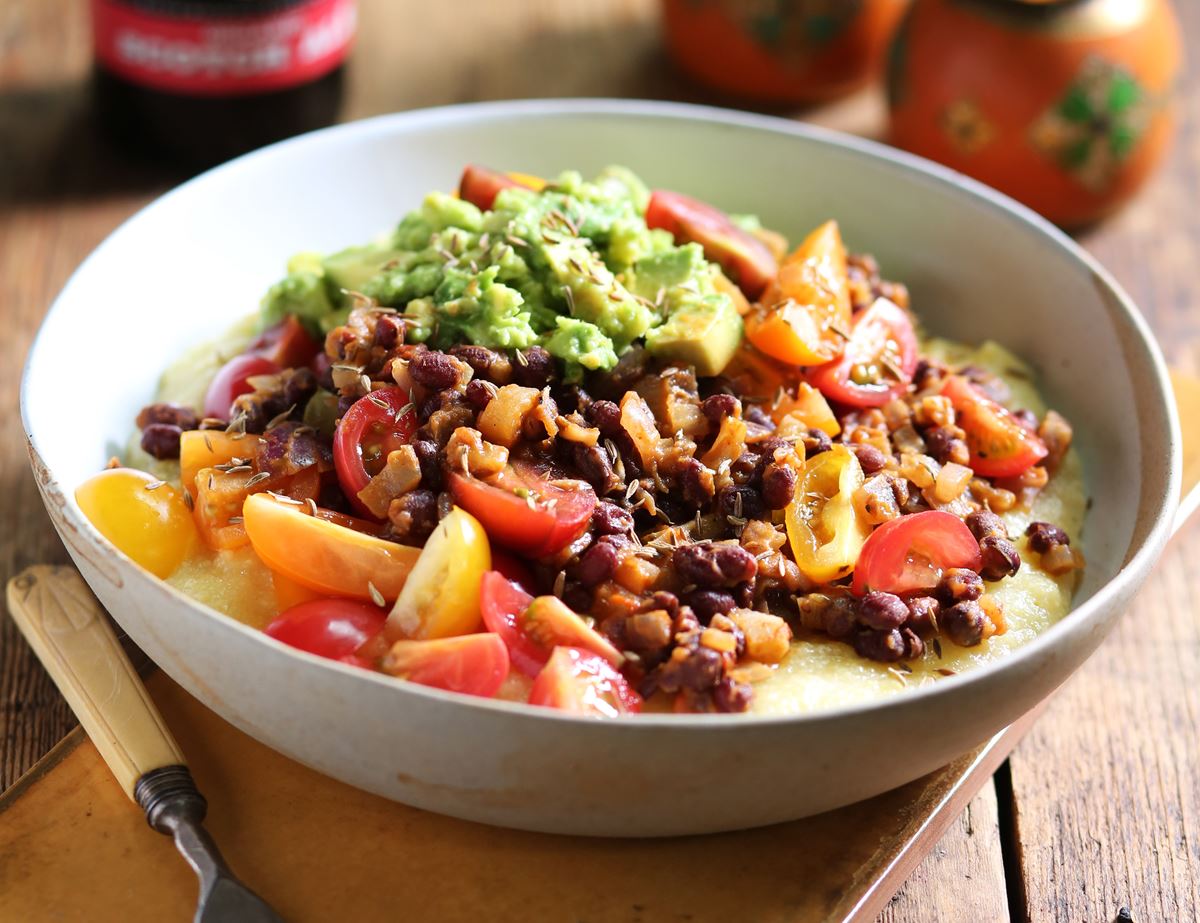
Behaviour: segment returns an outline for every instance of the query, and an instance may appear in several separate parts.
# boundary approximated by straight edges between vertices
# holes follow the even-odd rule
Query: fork
[[[150,827],[173,838],[176,847],[200,878],[200,895],[194,919],[197,923],[283,923],[270,906],[235,877],[202,824],[208,805],[194,783],[182,753],[106,619],[99,603],[73,568],[41,565],[29,568],[7,583],[7,602],[12,617],[81,722],[127,795],[144,810]]]

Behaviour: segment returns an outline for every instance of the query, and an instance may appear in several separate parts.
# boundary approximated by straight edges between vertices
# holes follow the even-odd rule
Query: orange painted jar
[[[888,74],[890,139],[895,145],[945,164],[1006,192],[1062,226],[1075,227],[1090,223],[1117,208],[1139,189],[1163,157],[1174,129],[1174,98],[1183,52],[1178,24],[1167,0],[916,0],[894,38]]]
[[[693,79],[713,89],[743,100],[771,104],[804,104],[830,99],[857,89],[879,71],[892,33],[909,0],[663,0],[664,26],[668,49],[679,67]]]

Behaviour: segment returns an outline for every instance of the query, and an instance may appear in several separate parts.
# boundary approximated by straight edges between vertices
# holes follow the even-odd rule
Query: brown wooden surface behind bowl
[[[1193,601],[1200,593],[1200,527],[1191,524],[1173,543],[1131,612],[1097,654],[1054,700],[1042,720],[902,889],[880,918],[891,923],[972,920],[1110,920],[1126,905],[1135,920],[1200,920],[1200,776],[1195,742],[1200,739],[1200,624]],[[42,508],[28,469],[15,395],[25,353],[46,308],[73,268],[119,221],[185,176],[165,166],[124,161],[98,140],[87,100],[88,30],[84,4],[65,0],[8,0],[0,6],[0,319],[0,395],[0,582],[32,563],[67,560]],[[362,33],[349,72],[346,119],[412,107],[494,98],[585,95],[665,98],[721,103],[686,83],[671,70],[661,50],[654,0],[560,0],[499,4],[481,0],[436,4],[404,0],[362,0]],[[1130,209],[1081,238],[1142,306],[1173,364],[1196,374],[1200,366],[1200,78],[1191,66],[1181,87],[1182,128],[1167,168]],[[0,620],[0,786],[9,785],[75,724],[61,700],[7,618]],[[882,105],[876,92],[803,114],[805,118],[864,133],[879,132]],[[1189,44],[1200,42],[1200,4],[1177,3]],[[85,413],[95,388],[80,387],[78,413]]]

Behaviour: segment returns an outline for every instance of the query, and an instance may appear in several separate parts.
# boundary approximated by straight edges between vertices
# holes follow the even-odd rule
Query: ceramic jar
[[[1003,190],[1063,226],[1081,226],[1105,215],[1133,195],[1163,157],[1174,125],[1173,97],[1182,57],[1179,28],[1167,0],[915,0],[894,41],[889,68],[890,141],[898,146],[943,163]]]
[[[668,48],[680,68],[698,82],[743,101],[770,104],[804,104],[829,99],[857,89],[877,72],[896,24],[910,0],[663,0],[664,26]]]

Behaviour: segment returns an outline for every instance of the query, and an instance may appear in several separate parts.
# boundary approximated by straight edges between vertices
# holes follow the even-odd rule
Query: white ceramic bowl
[[[232,723],[285,754],[349,783],[419,807],[494,824],[575,834],[656,835],[717,831],[790,820],[877,794],[939,767],[1011,722],[1057,687],[1098,645],[1146,576],[1168,535],[1179,491],[1179,434],[1163,361],[1143,320],[1109,276],[1071,241],[1021,206],[958,175],[874,144],[771,118],[679,105],[601,101],[543,101],[465,106],[388,116],[315,133],[254,153],[197,178],[152,204],[116,231],[76,272],[53,306],[29,357],[21,398],[33,466],[50,515],[82,573],[123,628],[174,679]],[[430,189],[451,189],[466,161],[544,174],[625,163],[653,184],[691,193],[795,235],[834,215],[854,248],[876,254],[889,277],[906,281],[929,330],[966,341],[996,338],[1035,364],[1051,403],[1073,420],[1093,499],[1082,541],[1089,565],[1072,614],[1009,659],[876,704],[793,718],[659,715],[606,723],[404,684],[300,653],[184,597],[116,552],[82,517],[72,493],[127,437],[138,409],[152,398],[159,373],[185,346],[214,335],[248,311],[298,249],[336,250],[389,227]]]

